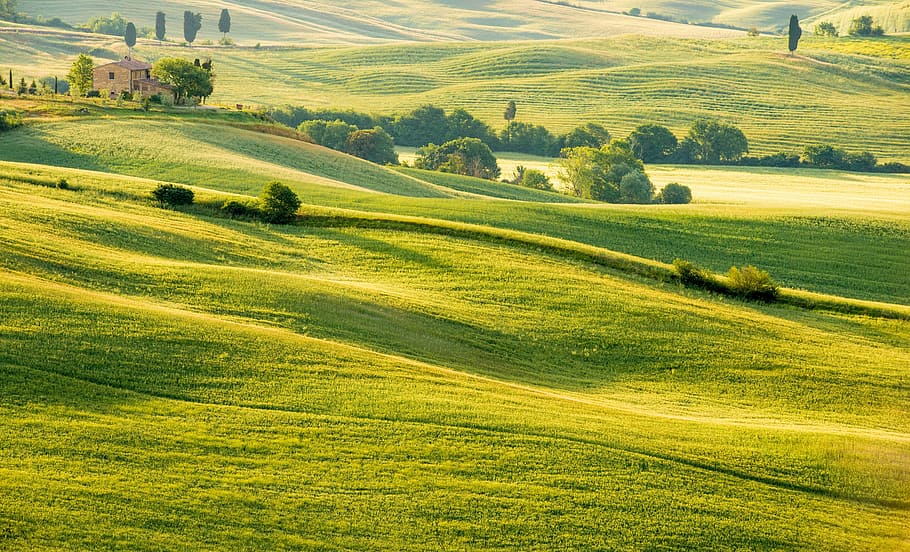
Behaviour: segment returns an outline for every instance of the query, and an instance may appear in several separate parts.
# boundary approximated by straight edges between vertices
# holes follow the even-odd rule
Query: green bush
[[[221,207],[221,210],[233,218],[260,218],[263,214],[257,205],[236,200],[231,199],[226,201]]]
[[[658,196],[659,202],[666,204],[687,204],[691,202],[692,196],[690,188],[686,186],[675,183],[668,183],[661,191]]]
[[[735,266],[731,267],[728,273],[728,285],[732,293],[749,299],[768,301],[774,301],[777,297],[779,290],[778,286],[766,271],[761,270],[750,265],[738,270]]]
[[[688,287],[696,287],[719,293],[728,293],[729,289],[718,281],[712,272],[701,267],[692,262],[677,258],[673,262],[673,267],[679,281],[684,285]]]
[[[171,184],[161,184],[152,192],[152,196],[163,205],[171,206],[188,205],[193,203],[194,195],[193,191],[184,187]]]
[[[66,190],[70,189],[70,185],[67,179],[60,177],[55,183],[56,188],[64,190]]]
[[[287,186],[277,181],[267,183],[260,197],[261,204],[260,208],[263,219],[267,222],[279,224],[285,224],[292,221],[296,212],[299,208],[301,203],[297,195]]]
[[[0,110],[0,131],[10,130],[21,125],[22,123],[21,114],[17,111],[10,111]]]

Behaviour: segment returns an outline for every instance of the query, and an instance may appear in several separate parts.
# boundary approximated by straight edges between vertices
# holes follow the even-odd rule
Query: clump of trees
[[[579,197],[614,203],[630,203],[643,204],[663,202],[668,198],[673,202],[691,201],[691,192],[687,187],[676,184],[670,185],[670,191],[665,188],[659,194],[655,194],[655,188],[646,173],[642,161],[634,154],[628,141],[616,140],[598,149],[585,146],[565,149],[560,160],[560,178],[572,194]]]
[[[380,127],[376,126],[371,129],[360,129],[356,126],[340,120],[331,121],[319,120],[314,120],[301,123],[297,130],[306,138],[317,144],[380,164],[398,164],[398,158],[394,148],[394,139]]]
[[[859,36],[863,37],[878,36],[884,35],[884,30],[881,26],[875,25],[872,16],[861,16],[861,17],[854,19],[851,23],[848,33],[851,36]]]
[[[838,37],[838,32],[835,26],[830,22],[820,22],[815,26],[814,33],[817,36]]]
[[[493,180],[497,179],[501,172],[495,157],[489,147],[478,138],[462,138],[446,142],[441,145],[430,144],[418,149],[415,167],[428,170],[435,170]]]

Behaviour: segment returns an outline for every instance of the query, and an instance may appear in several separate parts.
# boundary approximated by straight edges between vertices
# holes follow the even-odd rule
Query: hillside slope
[[[279,228],[160,209],[147,200],[153,182],[65,169],[7,165],[0,183],[0,309],[0,433],[5,444],[0,455],[0,524],[6,548],[143,548],[215,546],[385,549],[605,547],[894,549],[906,541],[910,447],[905,380],[910,338],[908,323],[721,301],[524,247],[416,231],[307,225]],[[37,187],[47,170],[69,177],[73,190]],[[219,198],[210,191],[198,190],[202,202]]]

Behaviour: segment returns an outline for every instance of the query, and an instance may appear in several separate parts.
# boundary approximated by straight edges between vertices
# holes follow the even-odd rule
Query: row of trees
[[[866,15],[852,20],[852,21],[847,33],[851,36],[867,37],[874,36],[880,36],[884,35],[884,30],[882,26],[874,24],[874,19],[870,16]],[[832,22],[820,22],[815,27],[814,34],[818,36],[826,36],[837,37],[839,32]]]

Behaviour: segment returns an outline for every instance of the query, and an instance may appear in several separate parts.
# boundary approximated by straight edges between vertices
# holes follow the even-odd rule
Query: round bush
[[[686,204],[691,202],[692,197],[690,188],[686,186],[675,183],[668,183],[662,190],[660,194],[661,201],[666,204]]]
[[[171,184],[161,184],[151,194],[159,203],[171,206],[188,205],[193,203],[194,195],[193,191],[187,188]]]

